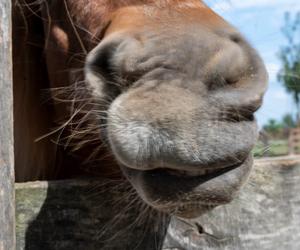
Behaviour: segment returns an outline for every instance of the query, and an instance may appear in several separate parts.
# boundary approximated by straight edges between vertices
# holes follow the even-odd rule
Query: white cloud
[[[280,101],[288,101],[290,98],[284,90],[282,89],[283,90],[279,90],[272,92],[272,98],[277,100]]]
[[[238,10],[256,7],[262,8],[269,7],[276,7],[281,6],[287,10],[292,10],[296,8],[300,8],[300,1],[298,0],[243,0],[245,1],[239,0],[216,0],[207,0],[206,3],[210,6],[216,11],[220,13],[221,12],[225,12],[240,9]]]
[[[277,75],[280,69],[280,65],[276,63],[266,63],[266,67],[269,75],[269,80],[270,82],[274,82],[277,81]]]
[[[225,2],[214,3],[216,4],[211,5],[212,9],[216,11],[217,12],[225,12],[229,11],[233,9],[233,7],[231,3],[227,2],[223,1]],[[206,2],[209,4],[209,1]]]

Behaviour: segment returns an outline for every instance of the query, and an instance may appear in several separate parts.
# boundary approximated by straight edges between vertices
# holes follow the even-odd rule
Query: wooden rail
[[[14,171],[13,136],[13,112],[12,81],[12,55],[11,32],[11,0],[0,0],[0,250],[15,250],[15,236],[14,213]]]
[[[104,179],[25,183],[16,185],[17,231],[17,250],[29,249],[34,250],[46,249],[57,250],[66,250],[70,249],[83,250],[113,249],[132,250],[174,249],[185,250],[240,250],[244,249],[275,250],[289,249],[290,250],[300,250],[300,194],[300,157],[282,157],[255,161],[254,170],[249,181],[237,199],[229,205],[222,206],[196,220],[201,226],[200,230],[183,222],[173,218],[169,227],[163,248],[162,243],[168,222],[160,224],[160,219],[156,214],[142,213],[133,197],[124,197],[124,190],[116,188],[116,183],[105,183]],[[134,224],[139,218],[147,219],[141,224]],[[127,206],[132,201],[135,206]],[[191,224],[195,222],[187,221]],[[106,227],[106,231],[102,230]]]

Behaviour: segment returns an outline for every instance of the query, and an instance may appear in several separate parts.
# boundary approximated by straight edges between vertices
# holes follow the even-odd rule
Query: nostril
[[[232,123],[239,122],[243,122],[243,121],[247,122],[251,122],[255,121],[255,117],[254,114],[258,107],[255,106],[255,107],[249,105],[249,106],[229,107],[224,109],[223,107],[219,112],[218,115],[219,120],[221,121],[234,122]]]
[[[238,79],[234,78],[227,78],[225,79],[226,85],[234,85],[238,83]]]
[[[251,122],[255,121],[255,118],[253,113],[245,112],[237,112],[236,110],[234,111],[221,112],[219,121],[224,121],[233,123],[246,121],[247,122]]]
[[[114,98],[118,96],[121,92],[121,86],[114,62],[114,56],[118,47],[120,43],[119,41],[110,41],[106,42],[102,42],[89,53],[86,60],[85,67],[85,76],[87,81],[90,85],[95,91],[94,92],[101,95],[108,93],[110,97]]]
[[[239,44],[242,42],[242,39],[240,35],[238,34],[230,34],[229,39],[233,42]]]
[[[220,75],[221,74],[213,73],[215,74],[211,74],[211,76],[206,80],[206,84],[208,88],[209,91],[213,91],[218,89],[227,87],[228,86],[233,86],[238,83],[238,81],[237,77],[226,77],[226,78]]]
[[[113,73],[113,66],[111,61],[115,50],[117,46],[116,44],[109,44],[98,48],[97,46],[88,56],[86,62],[86,70],[91,71],[96,74],[98,74],[105,78],[110,78]]]

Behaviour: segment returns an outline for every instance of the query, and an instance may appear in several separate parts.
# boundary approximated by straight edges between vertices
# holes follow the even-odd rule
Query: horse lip
[[[201,207],[206,206],[217,206],[226,204],[232,201],[248,178],[251,171],[253,160],[251,153],[244,161],[230,166],[222,167],[224,168],[219,167],[216,172],[201,176],[192,176],[174,175],[169,173],[165,170],[152,170],[148,171],[138,170],[121,166],[121,168],[125,175],[144,201],[151,206],[160,210],[167,212],[171,209],[172,211],[172,203],[177,208],[181,203],[183,211],[190,211],[191,209],[197,213],[203,210]],[[165,200],[169,203],[168,207],[164,207]],[[163,202],[160,204],[156,204],[157,199],[158,200]],[[190,203],[196,204],[193,207]]]
[[[239,165],[234,165],[225,167],[213,168],[207,168],[199,170],[192,171],[180,170],[166,169],[168,168],[162,169],[158,169],[148,172],[151,174],[157,172],[157,174],[162,174],[166,173],[166,175],[174,176],[182,178],[200,178],[204,180],[205,179],[209,180],[210,179],[215,178],[228,172],[234,169],[239,167],[241,164],[237,164]]]
[[[211,177],[215,175],[217,176],[239,167],[245,162],[247,158],[244,159],[233,163],[215,164],[212,166],[208,165],[188,166],[181,166],[181,167],[174,165],[159,164],[156,166],[152,166],[152,164],[145,167],[140,168],[131,166],[124,165],[122,166],[128,169],[145,174],[147,174],[166,173],[173,176],[184,177],[206,177],[210,176]]]
[[[234,165],[216,168],[204,168],[200,170],[196,170],[190,171],[182,170],[164,169],[171,175],[176,175],[182,177],[199,177],[203,178],[208,177],[216,177],[227,172],[232,170],[240,166],[242,164],[236,164]]]
[[[170,178],[193,179],[200,179],[203,181],[207,181],[211,179],[216,178],[233,170],[242,166],[246,160],[244,160],[235,164],[221,165],[217,167],[199,167],[199,169],[187,170],[184,168],[172,168],[164,166],[165,167],[156,167],[149,170],[132,168],[131,167],[123,166],[124,167],[126,172],[128,171],[137,174],[146,175],[150,175],[153,177],[160,175],[158,176],[163,176],[166,178]]]
[[[201,171],[211,171],[223,169],[234,166],[238,166],[243,164],[246,160],[248,157],[248,155],[244,157],[241,157],[241,159],[235,160],[233,163],[232,159],[221,160],[217,162],[213,163],[188,164],[180,163],[181,162],[175,163],[170,163],[161,161],[157,162],[145,162],[135,163],[129,164],[124,162],[120,162],[121,164],[122,165],[130,169],[132,169],[140,171],[148,171],[160,169],[168,170],[173,171],[179,171],[188,172],[192,174]]]

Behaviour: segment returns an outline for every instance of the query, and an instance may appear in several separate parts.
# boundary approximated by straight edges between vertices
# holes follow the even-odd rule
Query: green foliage
[[[291,114],[287,114],[283,116],[282,121],[282,126],[285,128],[295,128],[297,126],[297,122],[296,122]]]
[[[263,126],[263,130],[270,136],[273,138],[276,138],[281,137],[282,132],[283,128],[282,123],[277,121],[273,119],[270,119],[267,124]]]
[[[258,142],[252,152],[255,158],[256,157],[267,157],[265,156],[271,157],[287,155],[288,153],[288,141],[286,140],[272,140],[268,143],[270,144],[266,147],[262,142]]]
[[[291,94],[295,103],[297,110],[297,120],[299,123],[300,117],[300,13],[297,13],[293,19],[289,13],[285,13],[285,23],[282,29],[282,31],[287,40],[288,44],[280,49],[280,53],[279,56],[282,62],[282,67],[278,76],[278,81],[282,82],[287,92]]]
[[[278,122],[274,119],[270,119],[266,125],[264,125],[263,129],[268,133],[272,135],[275,135],[279,133],[282,128],[282,123]]]
[[[297,122],[296,121],[291,114],[285,114],[282,118],[282,119],[278,121],[274,119],[270,119],[263,127],[263,129],[271,138],[276,139],[280,139],[287,138],[289,133],[289,131],[291,128],[295,128],[297,126]]]

